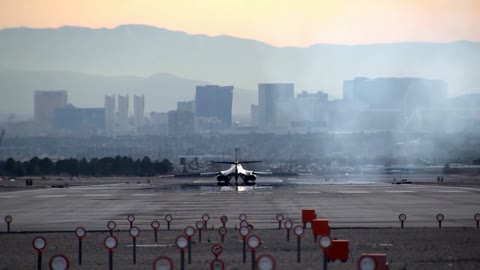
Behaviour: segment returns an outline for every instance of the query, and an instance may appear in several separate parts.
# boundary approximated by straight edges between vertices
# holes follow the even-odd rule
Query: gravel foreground
[[[349,240],[351,256],[346,263],[334,262],[329,264],[327,269],[357,269],[357,260],[362,253],[386,253],[391,270],[434,269],[432,270],[453,269],[480,270],[480,230],[475,228],[389,228],[387,229],[332,229],[331,234],[332,238]],[[83,241],[83,256],[82,265],[78,266],[78,241],[73,232],[65,233],[4,233],[0,234],[0,270],[37,269],[37,256],[31,241],[38,236],[46,237],[47,245],[42,258],[42,269],[49,269],[48,261],[53,254],[65,254],[70,261],[70,269],[108,269],[108,253],[103,244],[104,238],[110,234],[106,232],[88,232]],[[113,255],[113,269],[152,269],[152,264],[155,258],[161,255],[170,257],[174,263],[174,269],[180,269],[180,252],[174,244],[176,236],[183,235],[183,231],[158,231],[158,243],[154,243],[154,232],[149,230],[142,231],[137,241],[137,264],[133,266],[132,240],[126,231],[113,233],[120,242]],[[276,259],[277,269],[322,269],[323,254],[317,243],[314,243],[311,230],[307,229],[301,240],[301,263],[297,263],[297,240],[292,231],[290,242],[286,242],[286,230],[254,230],[250,233],[261,237],[262,243],[256,254],[270,254]],[[192,263],[187,265],[187,253],[185,253],[185,269],[209,269],[209,263],[214,257],[210,250],[212,245],[221,241],[217,230],[202,231],[202,243],[198,242],[198,233],[192,239]],[[224,251],[219,257],[225,262],[225,269],[251,269],[251,253],[247,250],[247,264],[242,264],[242,240],[237,230],[230,227],[223,243]]]

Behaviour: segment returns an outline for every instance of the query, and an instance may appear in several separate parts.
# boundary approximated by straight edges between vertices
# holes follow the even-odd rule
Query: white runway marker
[[[110,194],[86,194],[82,196],[86,197],[108,197],[113,195]]]
[[[460,190],[449,189],[451,190],[444,189],[446,190],[432,190],[432,192],[441,193],[465,193],[468,191]]]
[[[142,197],[143,196],[154,196],[157,194],[145,193],[139,193],[135,194],[132,194],[132,196]]]
[[[417,191],[409,190],[385,190],[386,193],[414,193]]]
[[[366,194],[371,192],[367,191],[355,191],[351,190],[353,191],[338,191],[338,193],[349,194]]]
[[[316,191],[301,191],[297,192],[297,194],[319,194],[322,192]]]
[[[34,196],[34,198],[58,198],[65,197],[68,195],[37,195],[39,196]]]
[[[0,196],[0,199],[6,199],[17,198],[20,196]]]

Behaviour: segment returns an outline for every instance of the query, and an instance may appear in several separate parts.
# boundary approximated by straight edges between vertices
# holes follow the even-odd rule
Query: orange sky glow
[[[99,28],[104,27],[111,28],[124,24],[145,24],[194,34],[227,35],[257,40],[278,46],[307,46],[317,43],[342,44],[365,44],[413,41],[448,42],[459,40],[467,40],[480,42],[480,0],[288,0],[165,0],[0,0],[0,28],[7,28],[24,26],[34,28],[57,27],[66,25]]]

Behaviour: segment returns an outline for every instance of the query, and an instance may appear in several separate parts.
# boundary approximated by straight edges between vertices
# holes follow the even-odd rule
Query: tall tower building
[[[135,127],[137,130],[138,132],[144,125],[144,113],[145,115],[144,107],[145,103],[144,99],[144,95],[140,96],[134,95],[134,121]]]
[[[118,98],[118,128],[120,132],[124,132],[128,131],[128,126],[129,106],[129,97],[128,95],[124,96],[119,95]]]
[[[51,127],[53,122],[53,118],[55,109],[61,108],[65,108],[67,104],[67,91],[63,90],[46,91],[44,90],[36,90],[34,96],[34,118],[36,123],[45,127]]]
[[[115,102],[115,95],[110,96],[106,95],[105,98],[105,126],[106,132],[111,135],[114,131],[115,127],[115,107],[116,109]]]
[[[209,118],[215,118],[219,120],[222,128],[230,128],[232,121],[233,86],[228,86],[209,85],[205,86],[196,86],[195,107],[195,111],[196,117]]]
[[[258,85],[259,115],[259,123],[261,127],[275,127],[279,126],[280,122],[279,115],[281,115],[281,110],[289,108],[283,108],[281,104],[286,104],[286,102],[294,98],[294,84],[290,83],[262,83]]]

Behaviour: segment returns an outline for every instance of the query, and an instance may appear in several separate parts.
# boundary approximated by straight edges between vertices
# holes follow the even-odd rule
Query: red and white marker
[[[165,221],[167,222],[167,229],[170,230],[170,224],[173,219],[172,215],[171,214],[167,214],[165,217]]]
[[[220,244],[214,244],[211,249],[212,254],[215,256],[215,259],[219,259],[217,258],[222,254],[223,250],[224,250],[222,245]]]
[[[284,219],[284,218],[283,214],[277,214],[276,219],[278,222],[278,229],[281,229],[281,223]]]
[[[173,270],[173,262],[169,257],[163,256],[158,256],[153,263],[153,270]]]
[[[276,263],[274,258],[270,255],[262,255],[258,257],[256,261],[256,265],[258,270],[275,270],[276,268]]]
[[[247,215],[243,213],[239,215],[239,220],[242,221],[246,221],[247,217]]]
[[[67,257],[63,255],[59,254],[57,255],[52,256],[49,262],[49,266],[51,270],[68,270],[70,265],[69,266],[69,261]]]

